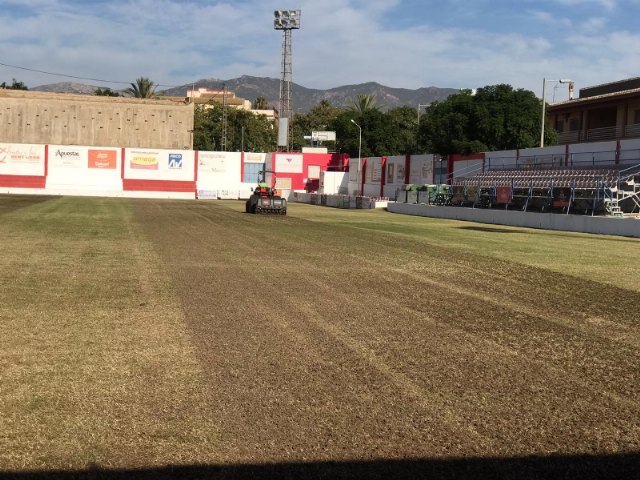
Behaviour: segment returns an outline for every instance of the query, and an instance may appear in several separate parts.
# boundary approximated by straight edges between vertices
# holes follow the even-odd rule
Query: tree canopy
[[[107,87],[108,88],[97,88],[94,93],[97,96],[101,96],[118,97],[122,96],[120,92],[114,91]]]
[[[277,134],[274,123],[265,116],[238,109],[226,107],[218,103],[205,106],[199,105],[195,107],[194,130],[194,149],[211,151],[220,150],[222,145],[223,125],[223,109],[227,108],[226,116],[227,120],[227,125],[225,143],[227,151],[269,152],[276,149],[277,139]]]
[[[293,119],[291,144],[294,152],[311,143],[303,138],[315,131],[336,131],[337,141],[324,144],[331,150],[357,157],[360,147],[362,156],[384,156],[429,153],[444,155],[534,147],[539,140],[541,107],[540,101],[533,92],[520,89],[515,91],[509,84],[482,87],[475,92],[466,90],[451,96],[441,102],[433,102],[421,116],[418,125],[418,113],[414,107],[406,106],[383,111],[375,106],[375,96],[361,94],[351,107],[343,108],[336,107],[326,100],[321,101],[307,113],[295,115]],[[243,137],[245,151],[273,151],[276,147],[277,131],[274,123],[265,117],[227,107],[227,150],[241,150]],[[208,109],[196,108],[194,143],[197,149],[219,149],[221,145],[222,123],[222,105],[216,104]],[[551,145],[557,143],[557,133],[551,128],[545,128],[545,143]],[[361,131],[352,121],[361,127]]]
[[[473,152],[503,150],[532,147],[536,146],[540,135],[541,106],[540,101],[533,92],[521,89],[515,90],[511,86],[502,84],[478,89],[475,93],[468,89],[449,97],[444,101],[430,104],[420,124],[419,141],[429,151],[443,155],[455,153],[466,154]],[[552,128],[545,129],[545,144],[553,144],[557,142],[557,134]]]
[[[28,88],[22,81],[18,81],[14,78],[13,77],[11,85],[7,85],[4,81],[0,84],[0,88],[4,89],[19,90],[28,90]]]

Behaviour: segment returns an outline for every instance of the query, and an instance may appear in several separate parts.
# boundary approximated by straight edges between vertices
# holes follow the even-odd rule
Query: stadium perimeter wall
[[[390,203],[387,207],[388,212],[403,214],[436,218],[457,220],[491,224],[533,228],[551,230],[622,236],[640,238],[640,219],[628,218],[596,217],[577,215],[526,212],[502,210],[466,208],[399,203]]]
[[[146,147],[142,148],[125,148],[98,146],[82,146],[55,144],[32,144],[0,143],[0,193],[134,197],[150,198],[211,199],[229,199],[248,198],[256,184],[258,172],[264,169],[272,155],[266,153],[242,152],[214,152]],[[281,171],[277,171],[277,179],[286,181],[290,188],[295,180],[302,187],[307,184],[309,175],[319,177],[330,168],[340,168],[343,157],[330,154],[300,155],[283,155]],[[290,196],[293,191],[289,188],[282,193]],[[288,162],[289,157],[295,161]]]
[[[194,105],[167,99],[139,99],[127,97],[107,97],[0,89],[0,142],[9,143],[69,145],[183,149],[193,149]]]

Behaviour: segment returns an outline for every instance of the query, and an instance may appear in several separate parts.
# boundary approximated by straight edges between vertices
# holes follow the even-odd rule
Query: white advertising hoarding
[[[56,145],[49,145],[48,156],[48,163],[47,188],[60,188],[76,190],[99,189],[118,190],[122,189],[121,174],[121,149],[116,148]]]
[[[303,155],[301,154],[279,153],[275,155],[275,171],[278,173],[303,173]]]
[[[223,174],[227,172],[229,161],[228,155],[224,152],[198,152],[198,173],[219,173]]]
[[[416,184],[431,184],[433,181],[433,155],[429,154],[429,155],[412,156],[410,160],[410,174],[409,183]]]
[[[125,149],[124,168],[124,179],[154,180],[177,181],[193,181],[195,174],[195,152],[190,150],[148,149],[132,148]]]
[[[198,191],[218,191],[218,198],[228,198],[224,191],[233,192],[228,195],[235,195],[234,198],[238,198],[238,192],[241,187],[241,169],[242,157],[240,152],[206,152],[200,151],[198,154],[198,172],[197,187]]]
[[[42,176],[45,174],[45,145],[21,144],[10,144],[0,143],[0,174],[7,175]]]

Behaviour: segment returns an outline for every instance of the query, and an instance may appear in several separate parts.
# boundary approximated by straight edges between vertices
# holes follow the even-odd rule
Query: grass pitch
[[[292,204],[287,218],[243,214],[243,203],[3,196],[0,200],[0,287],[0,376],[0,471],[210,465],[465,458],[523,458],[528,456],[637,454],[640,450],[640,329],[637,312],[640,299],[640,240],[514,228],[395,215],[379,211],[351,211]]]

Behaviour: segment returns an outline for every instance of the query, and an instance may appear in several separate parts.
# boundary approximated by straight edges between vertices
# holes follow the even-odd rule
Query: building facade
[[[640,77],[590,87],[581,89],[578,98],[550,105],[547,109],[547,121],[549,125],[554,127],[558,133],[558,143],[563,144],[616,140],[635,138],[640,138]]]

